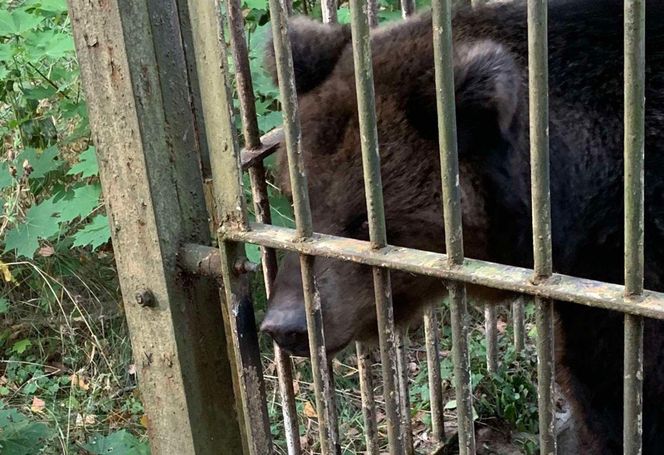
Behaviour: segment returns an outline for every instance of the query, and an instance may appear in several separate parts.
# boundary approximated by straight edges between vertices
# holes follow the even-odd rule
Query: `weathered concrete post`
[[[177,266],[177,253],[182,242],[209,244],[210,236],[202,182],[199,135],[193,113],[185,50],[179,24],[188,20],[175,0],[68,0],[77,50],[100,167],[100,174],[111,225],[113,243],[142,396],[149,422],[150,440],[153,454],[243,453],[241,434],[236,416],[236,406],[217,283],[210,278],[186,276]]]

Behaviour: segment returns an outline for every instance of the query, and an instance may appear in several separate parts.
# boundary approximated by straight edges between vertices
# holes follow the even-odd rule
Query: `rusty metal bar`
[[[338,23],[337,12],[337,0],[321,0],[322,19],[323,23]]]
[[[288,33],[287,14],[282,3],[278,0],[269,0],[277,71],[284,121],[284,133],[291,185],[293,192],[293,200],[296,228],[299,239],[309,238],[313,233],[306,175],[301,144],[301,134],[294,77],[292,57]],[[308,337],[310,350],[320,436],[321,450],[323,454],[340,453],[338,433],[333,422],[336,422],[334,398],[331,388],[324,334],[320,295],[315,284],[313,256],[301,255],[300,260],[307,324]]]
[[[432,2],[433,35],[437,108],[445,233],[445,239],[448,263],[451,268],[462,264],[464,260],[458,165],[454,76],[451,12],[451,0],[438,0]],[[468,348],[468,332],[465,284],[457,282],[449,284],[454,367],[455,375],[455,388],[457,401],[458,435],[460,455],[475,454],[475,439],[473,421],[472,390],[470,380],[470,362]]]
[[[238,92],[245,148],[254,156],[259,155],[254,151],[270,150],[262,144],[258,126],[247,44],[245,38],[244,22],[240,0],[227,0],[226,5],[231,42],[231,50],[235,66],[236,87]],[[282,351],[277,344],[273,343],[282,408],[286,443],[289,454],[298,454],[301,450],[299,437],[298,422],[293,384],[292,364],[288,355]],[[251,185],[253,205],[257,222],[271,224],[271,218],[265,170],[262,159],[256,161],[248,170]],[[277,271],[276,253],[273,249],[261,247],[261,258],[265,289],[267,298],[271,296]],[[272,141],[284,135],[278,134],[265,135]]]
[[[644,160],[645,70],[645,0],[625,0],[624,7],[624,115],[625,119],[624,140],[624,198],[625,294],[629,299],[642,295],[644,284]],[[636,455],[642,453],[642,426],[643,412],[642,408],[643,382],[643,318],[631,315],[625,315],[624,326],[624,418],[623,431],[625,455]]]
[[[525,346],[525,333],[524,310],[524,299],[521,295],[517,300],[512,303],[513,334],[515,350],[519,352],[523,350]]]
[[[235,67],[235,78],[240,107],[242,130],[246,149],[256,149],[261,147],[260,136],[255,105],[255,99],[250,67],[241,6],[241,0],[225,0],[228,19],[228,25],[230,32],[230,48]]]
[[[299,454],[301,450],[300,444],[298,419],[293,384],[293,376],[291,358],[274,342],[273,346],[280,394],[282,401],[282,413],[284,421],[284,432],[289,455]],[[265,169],[262,162],[250,168],[249,172],[252,190],[252,196],[256,219],[260,222],[269,224],[271,220],[270,210],[266,180]],[[276,250],[269,248],[261,247],[261,258],[265,290],[267,299],[271,297],[277,272],[277,265]]]
[[[399,390],[400,406],[401,432],[403,440],[403,448],[405,453],[410,455],[414,453],[412,432],[411,411],[409,392],[409,377],[407,355],[408,342],[405,328],[397,329],[397,366],[399,374]]]
[[[415,0],[401,0],[401,8],[402,18],[404,18],[405,19],[414,14],[416,8],[415,4]]]
[[[530,129],[531,181],[533,224],[533,240],[535,283],[552,275],[552,262],[549,157],[548,79],[547,8],[547,0],[528,0],[528,23],[529,89]],[[538,365],[538,395],[540,446],[540,453],[543,455],[556,454],[554,386],[555,382],[554,359],[553,304],[551,300],[536,298],[536,309]]]
[[[216,208],[221,225],[221,232],[227,229],[247,229],[246,207],[241,183],[240,151],[233,123],[231,109],[232,105],[228,81],[227,62],[224,43],[220,4],[216,2],[206,2],[188,1],[193,34],[193,41],[212,170]],[[247,278],[235,271],[235,265],[244,255],[242,245],[227,241],[220,235],[221,266],[226,302],[222,308],[227,331],[231,338],[237,368],[236,375],[236,387],[241,398],[248,450],[252,454],[272,453],[272,445],[269,421],[265,399],[265,393],[254,313]]]
[[[484,304],[485,331],[487,368],[488,373],[496,373],[498,365],[497,324],[497,317],[496,313],[497,309],[493,304]],[[484,4],[485,0],[471,0],[471,6],[474,8],[478,7]]]
[[[246,147],[241,150],[241,164],[243,170],[247,170],[259,163],[275,152],[276,152],[279,146],[284,140],[284,133],[283,128],[278,127],[260,137],[260,145],[256,148],[251,149]]]
[[[487,371],[490,373],[495,373],[498,367],[498,363],[497,316],[497,306],[492,304],[484,304],[484,318],[486,342],[486,349]]]
[[[350,0],[352,40],[362,157],[370,242],[372,248],[377,250],[384,247],[387,243],[380,165],[379,145],[377,132],[370,35],[367,13],[367,0]],[[397,335],[395,330],[389,270],[382,268],[373,268],[373,276],[383,377],[390,454],[404,454],[404,442],[399,415],[400,397],[400,378],[396,356]]]
[[[378,455],[379,451],[377,423],[376,418],[376,409],[373,388],[373,379],[371,361],[371,352],[365,343],[356,342],[356,347],[358,366],[358,371],[362,401],[362,409],[364,424],[364,431],[366,443],[366,453],[370,455]]]
[[[428,376],[430,399],[432,430],[432,435],[435,441],[439,443],[444,442],[445,433],[444,428],[444,409],[442,385],[442,380],[440,372],[440,361],[439,348],[440,340],[439,323],[434,305],[429,305],[426,309],[423,317],[425,336],[425,343],[427,356]]]
[[[378,16],[378,0],[367,0],[368,2],[367,10],[369,25],[372,29],[379,25]]]
[[[534,284],[532,278],[533,270],[466,258],[461,265],[449,265],[448,255],[421,250],[390,246],[377,250],[372,249],[369,242],[315,233],[310,239],[301,240],[294,229],[251,223],[250,231],[230,230],[223,233],[226,239],[241,242],[245,242],[312,255],[351,261],[367,265],[381,267],[434,277],[450,281],[456,281],[559,301],[579,304],[657,319],[664,319],[664,293],[645,290],[639,298],[627,298],[624,293],[624,286],[558,274]],[[193,256],[186,261],[187,270],[196,271],[197,259]]]

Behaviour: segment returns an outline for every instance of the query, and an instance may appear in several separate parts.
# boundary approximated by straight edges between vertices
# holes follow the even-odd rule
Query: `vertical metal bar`
[[[451,0],[439,0],[432,3],[433,34],[436,90],[444,217],[446,250],[450,264],[461,264],[464,259],[458,164],[456,125],[455,92],[453,68],[453,54],[451,14]],[[449,284],[454,367],[460,455],[475,454],[475,440],[473,422],[472,390],[470,380],[470,362],[468,348],[468,332],[465,285],[455,282]]]
[[[444,410],[442,388],[442,380],[440,372],[439,339],[439,323],[434,306],[430,304],[425,311],[423,319],[424,320],[425,342],[427,356],[428,374],[432,427],[432,435],[436,442],[443,442],[445,437],[444,426]]]
[[[277,344],[273,343],[275,361],[276,365],[280,394],[282,401],[282,412],[284,420],[284,431],[289,455],[299,454],[301,450],[298,426],[298,421],[293,384],[292,362],[289,356],[281,350]],[[271,224],[270,209],[267,188],[265,170],[262,161],[249,169],[254,208],[257,222]],[[261,257],[266,296],[269,299],[273,292],[274,281],[277,271],[277,262],[275,249],[261,247]]]
[[[288,32],[287,16],[282,3],[278,0],[269,1],[278,78],[284,121],[284,133],[286,145],[296,225],[296,231],[299,237],[310,237],[313,233],[307,183],[301,144],[301,134],[294,78],[292,57]],[[310,352],[321,443],[321,453],[328,454],[340,452],[337,429],[333,426],[336,419],[334,412],[334,396],[331,389],[321,310],[321,299],[315,282],[314,271],[314,256],[301,255],[300,260]]]
[[[246,40],[241,7],[241,0],[225,0],[228,19],[228,24],[230,32],[231,52],[235,66],[235,76],[238,95],[239,99],[242,128],[246,148],[253,149],[260,147],[260,137],[255,106],[255,100],[252,81]]]
[[[280,395],[282,400],[282,413],[284,420],[284,431],[289,455],[299,454],[301,450],[299,435],[298,421],[293,384],[292,362],[289,355],[283,352],[277,344],[273,343]],[[257,222],[271,224],[270,209],[267,188],[265,170],[262,161],[249,169],[254,208]],[[273,292],[274,282],[277,272],[277,262],[275,249],[261,247],[261,257],[266,296],[269,299]]]
[[[293,1],[291,0],[282,0],[282,7],[288,16],[291,16],[293,13]]]
[[[247,148],[257,148],[261,146],[260,136],[255,107],[255,99],[251,74],[240,0],[227,0],[227,10],[231,42],[231,50],[235,65],[236,73],[236,84],[239,97],[243,136]],[[300,445],[297,415],[293,385],[292,365],[289,357],[274,342],[274,353],[281,399],[286,443],[289,454],[296,454],[300,452]],[[264,164],[260,162],[249,169],[249,173],[252,191],[252,196],[256,219],[260,223],[271,223],[270,209]],[[261,260],[267,299],[271,296],[277,271],[276,252],[272,249],[261,247]]]
[[[357,342],[356,348],[358,363],[358,370],[362,400],[362,410],[365,429],[364,429],[366,444],[366,453],[370,455],[377,455],[379,452],[377,423],[376,418],[376,409],[373,391],[373,379],[370,355],[370,351],[365,344]]]
[[[368,15],[369,27],[373,28],[377,27],[379,23],[378,20],[378,0],[368,0]]]
[[[219,217],[222,222],[220,236],[225,228],[247,229],[246,209],[242,187],[239,148],[231,113],[232,105],[226,67],[227,61],[225,51],[222,22],[220,15],[221,8],[218,2],[204,2],[188,1],[202,102],[211,162],[215,198]],[[233,351],[237,364],[236,379],[238,393],[242,400],[247,445],[251,454],[271,453],[272,447],[269,421],[266,404],[261,362],[253,310],[247,279],[235,273],[234,265],[244,254],[242,245],[220,239],[221,264],[226,300],[223,308],[227,329],[232,339]]]
[[[550,209],[548,89],[547,4],[546,0],[528,0],[529,83],[530,135],[531,165],[531,182],[533,221],[533,240],[535,279],[539,280],[550,276],[552,272],[551,219]],[[538,397],[540,440],[540,454],[556,454],[554,391],[555,378],[554,361],[553,302],[536,297],[536,309],[538,364]]]
[[[625,207],[624,220],[625,238],[624,243],[625,253],[625,292],[627,296],[637,296],[643,292],[644,282],[644,130],[645,98],[645,0],[625,0],[624,7],[624,114],[625,118],[624,143],[624,201]],[[643,318],[625,314],[624,327],[624,419],[623,430],[625,455],[636,455],[642,453],[642,420],[643,366]]]
[[[372,248],[379,249],[384,247],[387,243],[380,165],[380,159],[377,132],[372,60],[366,0],[350,0],[352,40],[363,166],[370,239]],[[396,356],[396,335],[394,321],[390,275],[387,269],[373,268],[373,276],[382,367],[389,442],[391,455],[404,453],[403,436],[400,431],[399,406],[399,377]]]
[[[513,333],[515,350],[518,352],[523,351],[525,344],[525,333],[524,310],[524,298],[520,295],[512,304]]]
[[[491,373],[496,373],[498,366],[498,351],[497,328],[497,307],[493,304],[485,304],[484,309],[486,343],[487,372]]]
[[[405,19],[410,16],[414,13],[416,8],[415,4],[415,0],[401,0],[401,7],[402,17]]]
[[[405,329],[397,329],[397,364],[399,375],[399,391],[400,405],[401,431],[403,442],[404,452],[407,454],[413,454],[413,442],[409,390],[407,352],[407,337]]]
[[[322,16],[323,23],[338,23],[337,12],[337,0],[321,0],[321,4]]]

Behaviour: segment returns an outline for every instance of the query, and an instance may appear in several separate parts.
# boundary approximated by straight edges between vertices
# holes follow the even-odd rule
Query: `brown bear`
[[[549,6],[550,142],[553,260],[555,272],[621,284],[623,280],[623,4],[614,0],[553,1]],[[522,1],[456,10],[453,21],[454,65],[465,252],[467,257],[529,268],[533,267],[529,153],[526,6]],[[445,252],[434,81],[431,15],[426,13],[373,31],[371,40],[388,242],[393,245]],[[314,227],[316,232],[368,240],[350,31],[347,26],[320,24],[304,18],[291,19],[290,32]],[[622,438],[623,316],[615,313],[557,301],[557,374],[579,423],[580,454],[621,454]],[[645,280],[646,288],[664,292],[664,46],[664,4],[654,1],[647,3]],[[333,355],[353,340],[372,338],[377,331],[370,269],[354,263],[315,258],[315,271],[322,300],[327,349]],[[288,253],[282,263],[262,327],[285,349],[297,355],[309,355],[298,256]],[[645,324],[644,454],[664,454],[664,323],[648,319]],[[392,281],[396,320],[407,321],[430,301],[440,301],[446,291],[440,280],[394,271]],[[471,288],[469,298],[502,299],[506,294]],[[279,184],[289,190],[286,157],[279,153]],[[269,45],[266,64],[274,75],[274,56]]]

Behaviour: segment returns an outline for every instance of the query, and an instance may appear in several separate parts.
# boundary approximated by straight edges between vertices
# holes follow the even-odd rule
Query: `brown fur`
[[[622,36],[620,3],[608,0],[586,1],[555,2],[550,8],[550,136],[554,266],[559,273],[620,283],[622,279]],[[528,138],[526,21],[524,5],[505,4],[457,12],[454,21],[454,64],[465,252],[468,257],[532,268]],[[374,79],[388,240],[393,245],[444,252],[443,224],[430,16],[426,14],[375,31],[372,35]],[[315,231],[368,240],[352,56],[346,27],[327,28],[300,20],[292,22],[293,60],[298,81],[302,139]],[[575,305],[558,303],[557,373],[580,421],[584,455],[621,453],[622,316]],[[646,287],[664,291],[664,163],[660,128],[664,113],[664,10],[651,1],[648,40],[646,143]],[[353,340],[376,336],[371,270],[357,264],[318,258],[314,264],[323,305],[326,345],[334,353]],[[299,332],[305,321],[298,258],[289,254],[282,264],[264,324],[278,333],[285,348],[304,356],[308,351],[306,336]],[[645,361],[646,369],[644,437],[646,454],[664,453],[664,397],[664,329],[659,321],[646,322]],[[391,273],[396,320],[406,322],[427,303],[439,300],[445,293],[443,285],[434,279],[396,272]],[[499,300],[511,296],[495,291],[471,287],[469,297]],[[278,182],[286,191],[289,187],[285,153],[280,153]],[[268,54],[268,68],[275,68]]]

